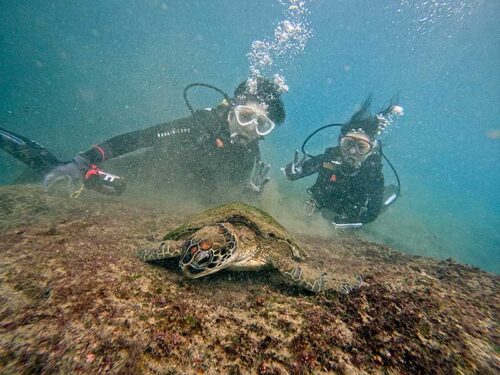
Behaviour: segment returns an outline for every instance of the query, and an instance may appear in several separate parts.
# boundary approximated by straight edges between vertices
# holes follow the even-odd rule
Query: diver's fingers
[[[66,183],[65,189],[66,188],[70,193],[73,189],[74,182],[71,176],[65,175],[58,175],[53,173],[49,175],[48,175],[43,184],[45,193],[46,192],[51,192],[52,188],[56,185],[62,182]]]
[[[256,175],[261,176],[262,176],[262,173],[265,166],[265,163],[262,161],[260,161],[259,164],[258,174]]]
[[[261,189],[269,182],[271,178],[270,177],[266,177],[263,181],[261,185]]]
[[[271,167],[271,165],[270,164],[266,164],[261,173],[261,177],[263,177],[267,175]]]
[[[299,162],[297,166],[302,166],[305,161],[307,157],[308,156],[304,154]]]
[[[256,157],[255,157],[252,169],[252,175],[254,175],[257,171],[259,165],[261,161]]]
[[[299,153],[297,149],[294,154],[294,158],[292,163],[291,170],[292,174],[295,174],[299,172],[298,167],[300,167],[299,163],[298,165],[299,160],[298,162]]]
[[[255,178],[256,170],[256,163],[257,165],[256,161],[255,161],[252,167],[252,172],[251,170],[250,178],[251,180]]]
[[[48,192],[51,185],[52,185],[54,176],[54,173],[50,173],[46,175],[43,180],[43,188],[45,192]]]

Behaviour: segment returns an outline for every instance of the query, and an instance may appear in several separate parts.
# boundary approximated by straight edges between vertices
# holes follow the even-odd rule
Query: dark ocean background
[[[274,131],[261,145],[265,160],[272,164],[272,180],[262,198],[272,213],[304,230],[316,225],[325,226],[317,232],[325,236],[326,223],[304,220],[300,210],[306,198],[305,188],[314,182],[314,178],[294,183],[286,181],[279,169],[289,161],[307,134],[323,124],[345,121],[371,91],[374,95],[374,109],[380,109],[392,95],[399,93],[405,116],[384,136],[385,152],[396,167],[402,182],[402,197],[374,223],[362,228],[360,235],[410,253],[443,258],[449,257],[500,273],[500,141],[489,133],[500,128],[500,2],[493,0],[450,1],[332,0],[305,1],[310,14],[305,17],[313,33],[301,55],[278,62],[275,71],[281,70],[291,90],[284,97],[287,113],[286,123]],[[247,57],[252,41],[272,37],[274,28],[283,17],[283,3],[267,0],[241,1],[230,0],[192,1],[121,0],[89,1],[0,1],[0,126],[34,139],[63,159],[71,159],[76,153],[112,136],[188,115],[182,96],[183,87],[192,82],[212,83],[231,94],[237,84],[248,77],[249,63]],[[3,152],[0,156],[0,184],[12,183],[23,169],[23,165]],[[196,107],[214,106],[221,98],[211,91],[199,90],[191,96]],[[308,146],[311,152],[318,153],[338,138],[333,130],[321,134]],[[395,179],[386,164],[387,184]]]

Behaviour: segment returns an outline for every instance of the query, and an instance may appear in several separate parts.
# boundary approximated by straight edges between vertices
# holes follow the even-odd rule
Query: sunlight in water
[[[408,10],[415,10],[419,16],[413,21],[416,32],[421,35],[431,33],[444,19],[452,19],[456,22],[460,23],[469,15],[472,9],[480,6],[483,0],[471,0],[467,1],[463,0],[430,0],[421,2],[410,0],[402,0],[398,9],[397,10],[398,13],[403,13]]]

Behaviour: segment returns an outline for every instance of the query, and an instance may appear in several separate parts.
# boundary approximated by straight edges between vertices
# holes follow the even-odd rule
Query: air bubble
[[[272,76],[274,81],[279,87],[281,92],[288,92],[288,87],[282,72],[284,67],[290,63],[296,55],[301,54],[304,50],[308,40],[312,37],[313,34],[306,21],[306,17],[309,13],[305,1],[291,0],[278,0],[283,7],[283,19],[276,25],[272,40],[256,40],[252,42],[250,52],[246,53],[250,64],[250,76],[247,82],[247,86],[250,92],[255,92],[256,78],[264,75]],[[276,74],[276,69],[280,72]]]

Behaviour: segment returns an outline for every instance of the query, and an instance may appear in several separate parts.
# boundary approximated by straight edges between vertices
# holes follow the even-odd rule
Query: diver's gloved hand
[[[312,198],[305,202],[304,207],[304,214],[308,216],[313,216],[314,214],[317,210],[319,206],[315,199],[313,198]]]
[[[43,181],[43,187],[45,192],[56,192],[62,190],[71,193],[78,189],[82,183],[84,174],[90,169],[90,163],[78,153],[71,162],[58,166],[45,175]]]
[[[261,193],[265,184],[266,184],[271,180],[267,175],[270,169],[270,165],[268,163],[267,165],[262,161],[258,161],[256,160],[253,167],[251,175],[250,180],[247,187],[252,191],[257,194]]]
[[[306,161],[307,155],[304,154],[300,160],[299,159],[299,152],[300,151],[296,150],[294,156],[294,160],[283,168],[281,169],[284,173],[287,178],[292,179],[293,179],[302,173],[302,167],[305,161]]]

